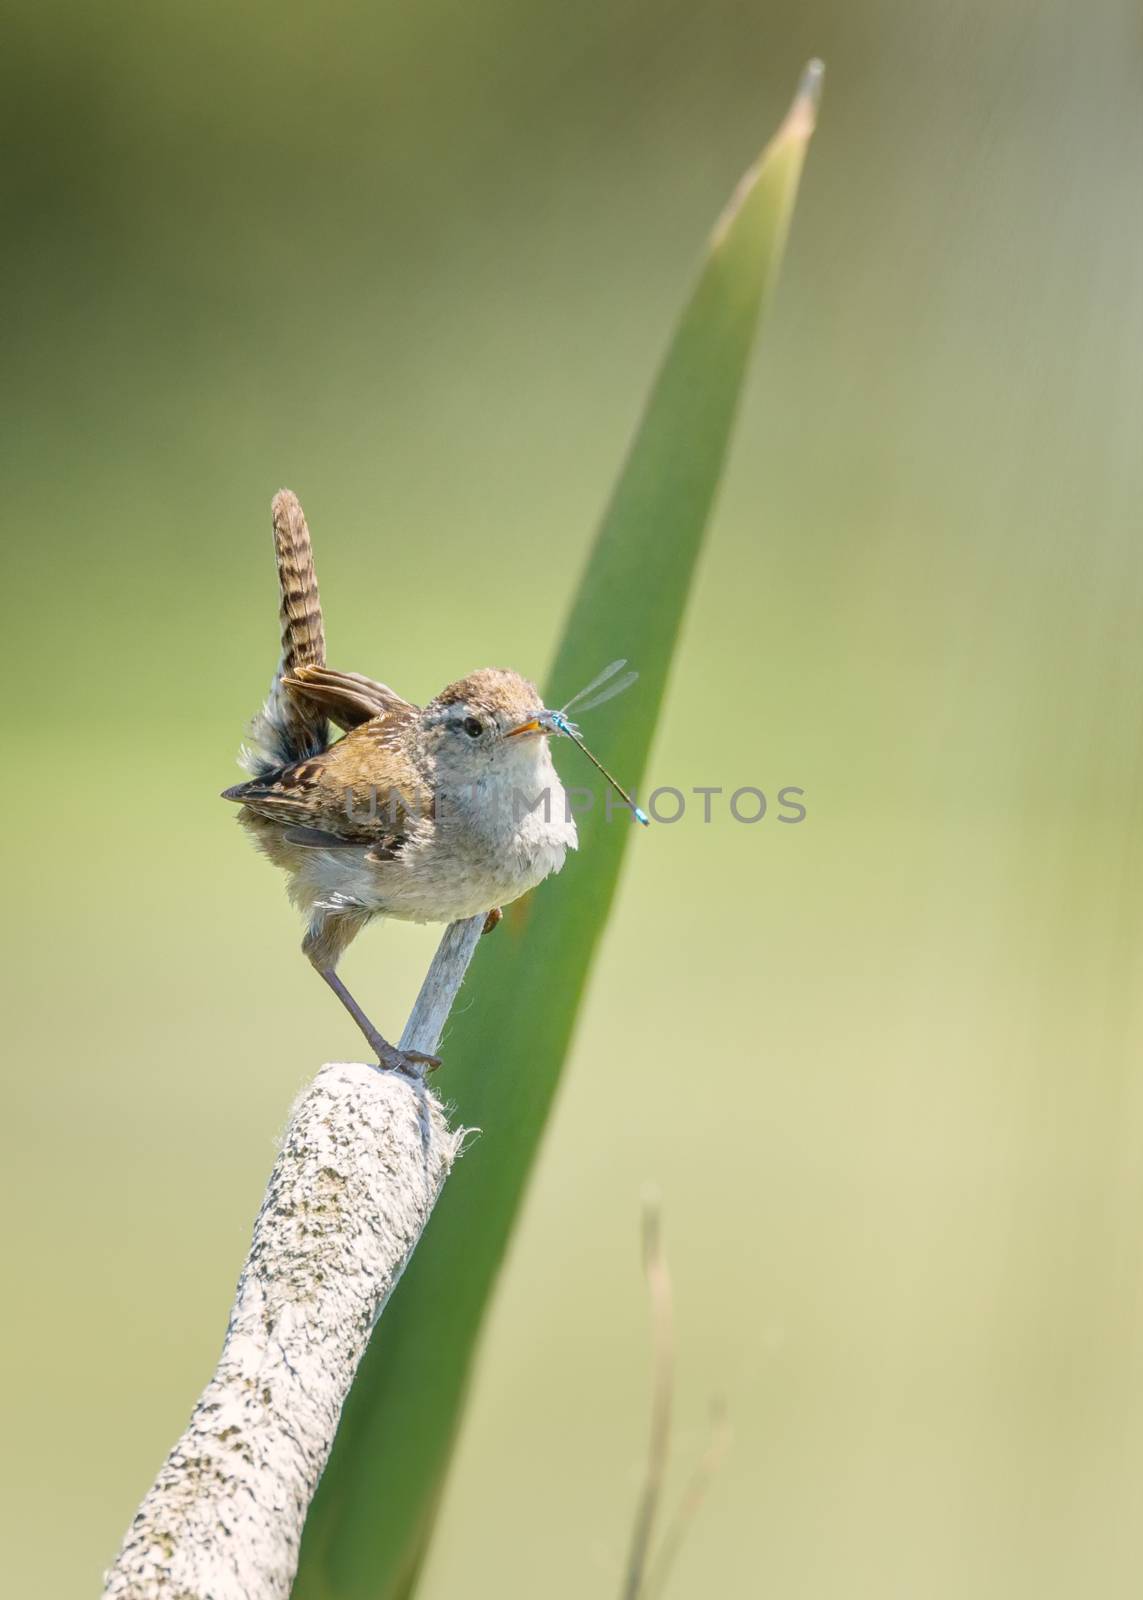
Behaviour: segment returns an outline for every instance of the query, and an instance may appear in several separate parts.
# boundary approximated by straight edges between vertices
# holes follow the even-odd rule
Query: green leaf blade
[[[598,807],[578,818],[582,851],[477,953],[461,1009],[446,1034],[447,1092],[465,1123],[486,1130],[477,1147],[455,1167],[426,1235],[384,1315],[345,1410],[332,1457],[307,1525],[295,1600],[397,1600],[414,1589],[445,1479],[478,1336],[551,1105],[631,830],[652,850],[655,833]],[[549,680],[550,704],[561,704],[612,658],[625,655],[641,671],[639,685],[610,704],[590,742],[603,761],[636,786],[646,766],[678,633],[723,466],[757,323],[777,277],[815,111],[821,71],[812,63],[785,122],[742,183],[715,230],[697,285],[678,325],[588,561]],[[560,768],[568,785],[576,781],[571,747]]]

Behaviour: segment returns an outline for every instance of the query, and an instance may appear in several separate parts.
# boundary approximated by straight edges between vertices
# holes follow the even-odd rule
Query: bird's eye
[[[484,732],[484,725],[477,717],[470,716],[465,718],[462,724],[463,729],[467,735],[474,739],[479,737]]]

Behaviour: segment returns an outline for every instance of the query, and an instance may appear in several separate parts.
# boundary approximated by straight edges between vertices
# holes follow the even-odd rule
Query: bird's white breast
[[[529,741],[519,758],[484,779],[438,798],[438,815],[415,826],[394,862],[368,862],[365,849],[308,851],[304,869],[306,882],[300,897],[329,906],[354,903],[371,912],[403,920],[447,922],[464,918],[510,903],[562,868],[568,850],[577,847],[576,827],[568,812],[566,797],[543,740]]]

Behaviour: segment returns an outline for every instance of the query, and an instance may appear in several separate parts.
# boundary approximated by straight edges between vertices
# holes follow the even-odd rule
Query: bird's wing
[[[391,860],[409,834],[432,809],[432,796],[421,789],[417,775],[405,752],[405,736],[418,711],[403,701],[401,707],[362,723],[327,750],[263,778],[236,785],[222,794],[255,814],[282,825],[291,843],[320,849],[367,844],[375,860]]]
[[[389,687],[360,674],[338,672],[320,665],[306,665],[296,669],[283,678],[283,684],[298,701],[313,709],[318,709],[344,730],[348,731],[375,718],[396,712],[416,709]]]

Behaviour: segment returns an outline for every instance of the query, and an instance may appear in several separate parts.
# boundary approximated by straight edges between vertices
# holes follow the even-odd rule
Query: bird
[[[288,893],[307,921],[302,951],[357,1024],[381,1066],[418,1077],[440,1064],[438,1057],[396,1048],[376,1028],[336,972],[341,955],[360,931],[376,918],[447,923],[484,913],[489,932],[509,904],[562,868],[568,851],[578,846],[575,822],[550,754],[549,737],[560,731],[534,683],[509,668],[483,667],[450,684],[422,708],[370,677],[327,667],[323,617],[309,529],[297,496],[284,488],[272,500],[272,523],[280,593],[281,657],[265,703],[254,719],[238,760],[251,777],[223,791],[222,798],[240,805],[239,820],[263,854],[288,875]]]

